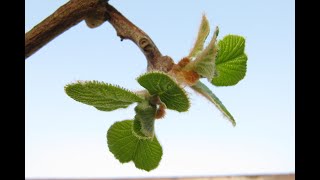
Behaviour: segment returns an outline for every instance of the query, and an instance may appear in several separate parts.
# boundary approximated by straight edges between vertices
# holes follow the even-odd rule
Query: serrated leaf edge
[[[198,81],[198,83],[204,86],[208,89],[209,93],[211,93],[216,99],[215,101],[211,96],[204,92],[200,92],[195,86],[191,86],[191,88],[195,91],[199,93],[204,97],[215,105],[217,109],[221,110],[220,111],[223,115],[223,117],[227,118],[232,124],[235,128],[236,125],[236,122],[231,114],[226,108],[225,106],[225,108],[228,113],[225,112],[216,101],[216,100],[220,102],[222,106],[224,106],[217,96],[204,84],[200,81]]]
[[[169,77],[182,91],[186,97],[188,101],[188,104],[187,109],[191,108],[190,107],[190,100],[187,93],[181,85],[176,79],[167,73],[161,71],[153,70],[154,71],[150,71],[143,74],[136,78],[137,82],[139,78],[150,73],[154,73],[163,74]],[[177,111],[180,112],[186,112],[184,111]]]
[[[140,101],[136,101],[136,102],[140,102],[144,100],[144,97],[139,94],[136,93],[128,89],[115,84],[107,83],[102,81],[92,80],[77,80],[76,82],[72,82],[64,86],[64,90],[66,94],[67,92],[66,93],[66,88],[67,88],[72,85],[80,84],[85,85],[87,83],[92,83],[103,84],[109,86],[118,88],[133,94],[140,99]]]
[[[161,155],[160,160],[156,167],[155,167],[152,169],[143,169],[139,167],[137,167],[136,162],[135,162],[133,157],[135,157],[137,150],[138,144],[139,144],[141,140],[145,140],[152,141],[156,138],[156,135],[153,135],[155,136],[151,139],[146,139],[140,138],[142,139],[137,138],[137,142],[138,141],[132,157],[131,157],[132,159],[126,162],[121,162],[120,159],[117,158],[114,153],[110,151],[110,147],[109,143],[107,143],[109,150],[114,157],[116,159],[122,164],[131,162],[131,160],[134,164],[136,168],[147,171],[147,172],[151,172],[149,171],[156,169],[160,164],[161,158],[162,160],[163,151],[162,147],[159,141],[158,142],[160,146],[161,150]],[[127,120],[119,121],[114,122],[109,128],[107,132],[106,138],[107,137],[109,136],[108,135],[109,131],[114,124],[125,121],[131,121],[132,125],[131,127],[133,127],[133,121],[135,120],[128,119]],[[136,138],[135,133],[132,128],[131,131]],[[108,140],[108,138],[106,139]]]
[[[232,36],[239,38],[241,38],[245,41],[243,42],[245,45],[246,41],[246,38],[244,36],[233,34],[228,34],[223,37],[223,38],[218,41],[218,47],[219,49],[217,55],[215,63],[216,63],[216,66],[220,64],[226,63],[224,62],[220,62],[220,63],[217,61],[218,59],[220,47],[219,47],[219,43],[225,39],[226,38]],[[240,78],[236,83],[228,85],[220,84],[218,84],[214,83],[214,79],[215,77],[210,81],[209,82],[214,85],[220,87],[233,86],[237,84],[242,80],[243,80],[246,75],[247,71],[248,70],[246,70],[243,76],[242,78],[241,76],[241,80]],[[244,44],[243,54],[245,55],[246,59],[246,65],[247,67],[247,62],[248,58],[247,54],[245,52],[245,46]]]

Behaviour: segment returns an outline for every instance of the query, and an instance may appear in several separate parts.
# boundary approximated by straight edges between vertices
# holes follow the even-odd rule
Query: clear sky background
[[[67,96],[64,92],[64,85],[77,80],[97,80],[119,85],[132,90],[142,90],[141,86],[134,79],[146,71],[146,61],[144,56],[132,42],[127,40],[121,42],[115,31],[110,24],[106,23],[95,29],[90,29],[82,22],[55,39],[25,61],[26,130],[25,137],[25,169],[27,178],[46,177],[74,177],[78,178],[93,177],[109,178],[114,177],[152,177],[229,175],[252,174],[295,173],[295,81],[295,56],[294,1],[286,0],[281,1],[271,0],[256,1],[252,0],[233,1],[229,0],[190,0],[186,1],[178,0],[142,0],[138,1],[126,0],[109,0],[114,6],[133,22],[148,33],[163,54],[171,56],[176,62],[187,55],[196,37],[202,14],[206,13],[212,29],[218,25],[220,29],[219,39],[228,34],[237,34],[246,37],[246,52],[248,56],[247,73],[245,79],[234,87],[215,87],[204,81],[220,99],[233,115],[238,123],[234,128],[212,104],[202,97],[193,93],[188,89],[192,105],[189,112],[183,113],[167,111],[166,118],[156,122],[156,132],[164,152],[159,167],[149,173],[135,168],[133,163],[121,164],[108,149],[106,139],[106,132],[113,122],[134,118],[134,105],[126,109],[109,112],[98,111],[94,108],[77,102]],[[26,32],[66,2],[68,0],[41,1],[36,0],[25,0],[25,28]]]

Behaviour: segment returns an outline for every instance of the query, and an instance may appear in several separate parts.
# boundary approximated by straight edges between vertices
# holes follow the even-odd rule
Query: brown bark
[[[61,34],[67,30],[71,27],[77,24],[82,20],[83,20],[86,15],[93,11],[99,6],[101,6],[101,0],[71,0],[56,10],[53,14],[49,16],[25,34],[25,58],[27,58],[38,50],[56,37]]]
[[[28,32],[25,34],[25,58],[27,58],[56,37],[81,21],[85,19],[88,26],[92,28],[97,27],[105,21],[108,21],[115,29],[121,40],[126,39],[132,40],[140,49],[144,54],[148,62],[148,70],[158,70],[166,72],[170,71],[174,64],[172,59],[168,56],[163,56],[149,36],[131,22],[105,0],[70,0],[69,2],[59,8],[51,15],[41,22]]]

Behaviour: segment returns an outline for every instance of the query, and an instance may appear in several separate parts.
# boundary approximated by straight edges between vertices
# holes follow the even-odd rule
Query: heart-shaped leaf
[[[133,120],[124,120],[126,121],[117,122],[112,125],[109,129],[107,133],[107,141],[110,152],[114,154],[115,158],[119,160],[121,163],[125,163],[133,161],[136,167],[143,170],[150,171],[154,169],[158,166],[161,159],[163,153],[162,148],[155,136],[151,139],[140,139],[133,134]]]
[[[213,85],[220,86],[231,86],[236,84],[245,77],[246,71],[247,61],[247,57],[244,52],[245,46],[245,40],[243,37],[235,35],[226,35],[218,44],[219,49],[216,61],[216,73],[215,77],[211,81]]]
[[[80,82],[69,84],[65,86],[65,90],[66,94],[75,100],[82,103],[93,106],[99,110],[104,111],[111,111],[120,108],[126,108],[131,104],[135,102],[140,102],[144,99],[134,93],[119,87],[108,84],[102,82],[94,81],[83,81],[85,82]]]
[[[149,72],[145,74],[140,76],[137,80],[141,86],[142,86],[149,91],[148,92],[152,95],[158,95],[163,103],[167,106],[168,110],[169,109],[175,110],[179,112],[183,112],[188,110],[190,106],[189,100],[187,96],[185,91],[168,75],[164,73],[155,71],[153,72]]]

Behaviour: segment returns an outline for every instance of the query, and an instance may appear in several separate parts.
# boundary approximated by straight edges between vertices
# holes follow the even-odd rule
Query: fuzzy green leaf
[[[149,91],[148,92],[152,95],[158,95],[163,103],[167,106],[168,110],[169,109],[175,110],[179,112],[183,112],[188,110],[190,106],[189,100],[184,90],[168,75],[164,73],[160,72],[150,72],[140,76],[137,80],[141,86],[142,86]]]
[[[142,134],[141,127],[141,121],[136,118],[135,118],[133,122],[133,126],[132,131],[135,136],[139,139],[153,139],[154,135],[153,137],[150,137],[146,136],[143,132]]]
[[[162,148],[155,136],[153,139],[140,139],[134,135],[132,131],[133,125],[133,120],[124,120],[126,121],[117,122],[112,125],[109,129],[107,133],[107,141],[110,152],[114,154],[115,158],[119,160],[121,163],[125,163],[133,161],[136,167],[143,170],[150,171],[154,169],[158,166],[161,159],[163,153]]]
[[[154,128],[155,116],[157,107],[152,105],[147,101],[144,101],[140,103],[135,107],[136,116],[135,114],[135,120],[139,121],[141,126],[141,127],[140,131],[146,136],[152,138],[154,135]],[[138,135],[140,134],[138,133],[137,133]]]
[[[213,85],[220,86],[231,86],[236,84],[245,77],[246,71],[247,61],[247,57],[244,52],[245,46],[245,40],[243,37],[235,35],[226,35],[218,44],[219,49],[216,61],[216,75],[211,81]]]
[[[126,108],[131,104],[135,102],[141,102],[143,99],[134,93],[119,87],[108,84],[102,82],[94,81],[86,81],[84,82],[80,82],[69,84],[65,86],[65,93],[73,99],[79,102],[89,105],[93,106],[99,110],[104,111],[111,111],[120,108]]]
[[[196,41],[194,45],[194,46],[190,52],[189,56],[187,57],[191,58],[196,56],[199,52],[203,50],[204,44],[205,41],[210,31],[210,28],[209,23],[205,15],[204,16],[203,14],[202,19],[199,29]]]
[[[206,48],[199,54],[198,55],[195,60],[188,64],[186,68],[188,69],[192,69],[193,70],[203,77],[209,78],[208,79],[210,82],[214,76],[215,72],[215,61],[217,53],[217,49],[216,40],[219,30],[217,26],[216,29],[212,38],[210,42]]]
[[[223,114],[235,127],[236,123],[233,117],[222,103],[218,98],[206,85],[199,81],[198,81],[196,85],[190,87],[202,95],[215,105]]]

